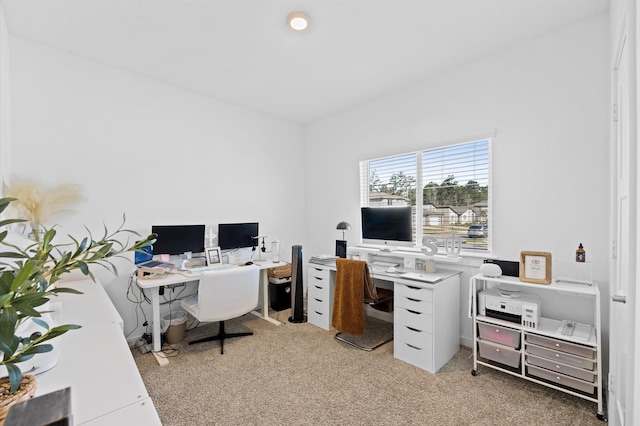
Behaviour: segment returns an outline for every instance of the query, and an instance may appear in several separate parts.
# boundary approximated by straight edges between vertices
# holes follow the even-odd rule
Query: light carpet
[[[392,341],[371,352],[362,351],[334,339],[335,331],[326,331],[308,323],[294,324],[287,322],[290,310],[278,312],[272,311],[271,316],[283,322],[279,327],[250,314],[227,322],[227,331],[252,330],[254,335],[225,341],[225,355],[220,355],[220,342],[210,342],[189,346],[188,341],[217,333],[218,324],[209,324],[187,332],[185,340],[173,346],[176,356],[170,358],[169,365],[160,367],[151,353],[142,355],[133,350],[140,373],[164,425],[477,425],[605,425],[596,416],[597,404],[481,366],[476,377],[471,376],[472,356],[470,349],[463,348],[435,375],[394,358]]]

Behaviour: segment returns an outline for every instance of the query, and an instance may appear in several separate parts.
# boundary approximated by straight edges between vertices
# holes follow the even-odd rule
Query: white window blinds
[[[490,148],[491,138],[433,149],[364,161],[360,162],[361,186],[361,205],[370,207],[398,205],[410,205],[414,207],[414,240],[420,242],[425,234],[436,238],[439,245],[443,246],[445,237],[454,234],[462,239],[462,249],[485,250],[489,249],[489,232]]]

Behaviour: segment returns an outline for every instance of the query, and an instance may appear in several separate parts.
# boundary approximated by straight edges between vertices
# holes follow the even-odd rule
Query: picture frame
[[[522,251],[520,255],[519,279],[524,282],[547,285],[551,284],[552,276],[552,262],[551,253],[547,252],[529,251]]]
[[[205,249],[206,262],[207,266],[209,266],[218,264],[222,264],[222,256],[220,247],[209,247]]]

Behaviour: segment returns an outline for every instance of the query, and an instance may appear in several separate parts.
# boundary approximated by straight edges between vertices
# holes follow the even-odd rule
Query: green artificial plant
[[[89,236],[79,240],[69,235],[72,242],[63,244],[55,243],[56,230],[43,228],[42,237],[25,248],[14,245],[5,240],[8,234],[5,228],[9,225],[26,221],[22,219],[0,219],[0,352],[2,356],[0,364],[7,368],[12,394],[18,390],[22,379],[22,372],[16,364],[31,359],[34,355],[51,351],[54,347],[46,342],[80,326],[70,324],[51,327],[41,318],[42,312],[36,309],[48,301],[49,297],[57,293],[82,293],[73,289],[53,286],[63,274],[78,270],[95,281],[88,265],[99,264],[117,275],[117,269],[111,260],[129,251],[135,251],[154,242],[155,235],[151,234],[147,238],[130,245],[121,243],[117,238],[123,234],[140,235],[134,231],[124,229],[125,216],[123,222],[115,232],[109,232],[105,226],[103,236],[95,241],[88,230]],[[32,321],[46,330],[44,333],[36,332],[28,336],[19,336],[19,327],[27,321]],[[15,198],[0,198],[0,215]]]

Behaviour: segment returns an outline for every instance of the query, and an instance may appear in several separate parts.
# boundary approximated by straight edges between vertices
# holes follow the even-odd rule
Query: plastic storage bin
[[[537,367],[532,365],[527,365],[527,371],[528,375],[538,377],[560,385],[575,389],[588,394],[594,394],[595,388],[595,383],[584,381],[558,373]]]
[[[478,340],[480,357],[516,368],[520,366],[521,359],[521,355],[520,351],[511,348],[507,346],[487,341]]]
[[[481,323],[479,321],[478,325],[480,338],[484,340],[502,344],[516,349],[520,347],[520,331],[497,325]]]

